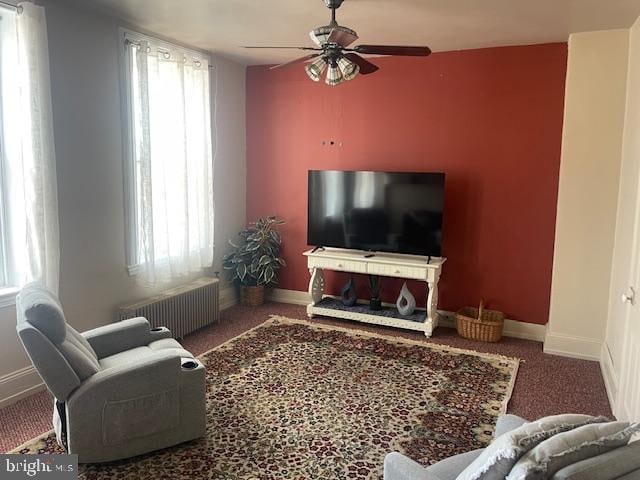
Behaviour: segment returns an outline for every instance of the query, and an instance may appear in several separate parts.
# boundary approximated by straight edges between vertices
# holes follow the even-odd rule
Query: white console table
[[[371,253],[353,250],[334,248],[324,248],[316,251],[310,250],[305,253],[311,277],[309,285],[309,291],[312,301],[307,307],[307,313],[310,318],[316,315],[340,318],[419,331],[423,331],[427,337],[431,336],[438,323],[437,305],[438,301],[438,283],[443,265],[447,258],[385,253]],[[327,270],[419,280],[427,283],[426,310],[407,319],[389,309],[384,312],[375,312],[362,307],[352,308],[342,306],[340,301],[324,295],[325,285],[323,270]]]

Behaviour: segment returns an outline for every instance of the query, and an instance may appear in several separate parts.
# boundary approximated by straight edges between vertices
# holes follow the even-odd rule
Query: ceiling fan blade
[[[362,54],[384,55],[403,56],[427,56],[431,54],[431,50],[427,47],[409,46],[370,45],[359,45],[351,49],[355,52]]]
[[[319,56],[321,54],[312,54],[294,60],[270,67],[270,70],[279,69],[285,67],[287,67],[291,65],[305,62]]]
[[[360,74],[365,75],[373,73],[379,69],[379,67],[360,56],[354,53],[348,53],[344,56],[356,64],[360,67]]]
[[[318,51],[322,51],[322,49],[320,48],[306,47],[300,47],[278,46],[242,46],[242,48],[251,49],[292,49],[305,50]]]
[[[354,32],[344,28],[333,28],[327,40],[328,43],[335,43],[343,47],[347,47],[359,38]]]

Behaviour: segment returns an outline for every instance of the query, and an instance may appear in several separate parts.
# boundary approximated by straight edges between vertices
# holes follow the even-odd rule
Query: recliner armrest
[[[100,396],[99,400],[103,401],[107,399],[116,400],[123,398],[130,398],[173,388],[179,383],[179,376],[182,372],[180,355],[175,352],[159,350],[143,356],[138,360],[133,360],[101,370],[84,381],[69,397],[67,401],[70,408],[75,404],[85,402],[82,398],[96,395]]]
[[[148,321],[142,317],[138,317],[117,322],[90,330],[82,333],[82,335],[89,343],[96,353],[99,359],[134,348],[147,345],[152,341],[164,338],[171,338],[171,334],[169,330],[163,329],[152,331]]]

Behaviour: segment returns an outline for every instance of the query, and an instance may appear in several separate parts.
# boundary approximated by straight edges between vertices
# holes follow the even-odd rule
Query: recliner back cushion
[[[61,343],[57,345],[60,351],[74,370],[80,379],[82,381],[91,376],[101,369],[96,354],[87,342],[83,338],[84,342],[79,339],[80,335],[71,327],[67,326],[67,332],[66,337]]]
[[[81,381],[91,376],[101,369],[96,354],[88,342],[76,331],[71,327],[67,325],[61,305],[55,295],[39,285],[35,284],[29,284],[22,289],[19,295],[18,308],[18,322],[24,320],[41,332],[59,351],[66,360]]]
[[[27,322],[18,323],[17,332],[31,360],[37,371],[49,390],[58,401],[66,401],[71,392],[77,388],[81,383],[76,373],[57,347],[44,335],[36,328]]]
[[[57,299],[51,292],[35,284],[29,284],[22,289],[18,296],[19,301],[18,310],[18,320],[24,319],[36,328],[48,338],[52,343],[56,344],[62,342],[66,336],[66,321],[61,307]]]
[[[89,355],[97,361],[98,357],[95,351],[85,337],[84,337],[72,327],[69,325],[67,325],[67,336],[73,337],[75,343],[79,343],[83,350]]]

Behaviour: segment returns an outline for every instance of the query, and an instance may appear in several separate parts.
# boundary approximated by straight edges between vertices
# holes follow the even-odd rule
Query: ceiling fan
[[[278,65],[271,67],[273,69],[287,67],[298,63],[310,62],[305,67],[306,74],[314,81],[318,82],[327,68],[325,83],[331,86],[337,85],[346,80],[353,80],[359,73],[364,75],[373,73],[380,68],[358,54],[394,56],[427,56],[432,53],[429,47],[421,46],[358,45],[350,49],[349,46],[358,39],[357,33],[352,29],[339,25],[336,20],[336,11],[342,4],[344,0],[324,0],[325,5],[331,10],[331,21],[329,25],[319,27],[310,32],[310,36],[317,47],[290,47],[248,46],[244,48],[279,49],[296,49],[315,52],[300,58]]]

